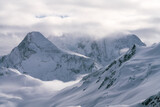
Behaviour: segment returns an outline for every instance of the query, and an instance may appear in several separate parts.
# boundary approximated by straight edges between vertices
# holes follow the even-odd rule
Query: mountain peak
[[[146,44],[141,41],[141,40],[137,35],[133,34],[126,35],[129,36],[127,37],[134,41],[138,43],[138,45],[142,46],[146,46]]]
[[[133,34],[129,34],[125,35],[122,35],[115,39],[113,38],[115,37],[111,38],[114,40],[118,41],[117,40],[123,44],[128,43],[132,48],[133,44],[136,44],[140,46],[146,46],[146,44],[141,41],[141,40],[137,35]]]
[[[33,50],[36,51],[40,49],[40,50],[51,51],[51,50],[54,51],[56,50],[57,52],[58,48],[51,42],[39,32],[35,31],[32,32],[28,33],[24,39],[18,46],[19,50],[21,50],[25,48],[29,48],[29,50]]]
[[[34,31],[33,32],[29,32],[26,36],[24,40],[37,41],[41,40],[45,40],[46,39],[40,32]]]
[[[37,45],[41,45],[43,41],[44,44],[44,42],[48,44],[51,43],[48,39],[43,36],[40,32],[33,31],[33,32],[28,33],[24,39],[21,43],[26,42],[32,43],[36,43]]]

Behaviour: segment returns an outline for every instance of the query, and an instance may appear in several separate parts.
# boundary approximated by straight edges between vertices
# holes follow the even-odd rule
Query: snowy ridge
[[[43,80],[51,80],[56,79],[60,80],[65,81],[75,80],[79,74],[85,74],[93,71],[97,69],[98,68],[98,64],[91,59],[90,58],[74,54],[72,54],[69,52],[59,49],[52,43],[41,34],[38,32],[32,32],[27,34],[27,35],[24,39],[18,46],[19,47],[14,48],[10,54],[6,56],[3,56],[0,60],[0,66],[8,67],[17,69],[21,72]]]
[[[105,65],[109,64],[112,60],[120,56],[121,54],[121,50],[125,49],[126,48],[130,48],[135,44],[136,44],[140,46],[145,46],[145,44],[135,35],[131,34],[127,35],[123,35],[111,37],[106,37],[99,39],[94,39],[94,37],[84,36],[79,36],[71,34],[67,34],[59,37],[50,37],[49,39],[57,46],[64,49],[79,53],[89,57],[93,59],[99,63],[105,66]],[[69,39],[72,38],[72,41]]]
[[[109,65],[104,68],[85,77],[83,79],[78,85],[73,88],[63,90],[58,94],[52,98],[50,102],[53,101],[52,106],[60,107],[69,106],[74,106],[79,105],[83,107],[103,107],[109,105],[115,107],[125,107],[123,106],[132,107],[140,107],[143,106],[138,103],[142,103],[146,99],[153,95],[158,93],[160,88],[159,81],[159,77],[160,73],[158,72],[160,69],[160,51],[156,49],[160,47],[159,43],[158,45],[150,47],[145,47],[133,46],[127,53],[122,56],[118,58]],[[151,54],[152,52],[154,56]],[[153,106],[152,104],[151,107]]]

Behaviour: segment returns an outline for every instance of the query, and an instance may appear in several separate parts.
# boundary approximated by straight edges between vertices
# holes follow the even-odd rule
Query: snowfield
[[[80,39],[82,44],[83,49],[77,49],[79,42],[73,42],[73,47],[70,47],[65,36],[61,42],[59,37],[56,38],[57,42],[56,45],[46,39],[40,32],[32,32],[27,34],[23,41],[8,55],[0,57],[0,107],[160,107],[160,59],[160,44],[156,44],[152,46],[146,47],[144,43],[140,41],[140,39],[134,35],[121,36],[120,38],[105,38],[105,42],[102,40],[94,41],[87,39]],[[109,58],[104,60],[102,58],[106,58],[102,53],[106,53]],[[84,52],[86,52],[87,49],[90,54]],[[100,60],[96,59],[99,57]],[[104,43],[109,45],[104,45]],[[88,40],[88,42],[84,41]],[[64,45],[62,45],[62,41]]]

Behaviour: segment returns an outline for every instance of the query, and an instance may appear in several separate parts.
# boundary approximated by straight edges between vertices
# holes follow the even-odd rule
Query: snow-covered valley
[[[83,38],[74,40],[69,45],[68,40],[70,38],[62,37],[52,38],[51,42],[40,33],[38,32],[32,32],[27,34],[23,41],[7,55],[0,58],[0,107],[160,107],[159,95],[160,89],[160,71],[160,44],[156,44],[148,47],[135,35],[128,35],[117,38],[107,38],[96,41],[94,40]]]

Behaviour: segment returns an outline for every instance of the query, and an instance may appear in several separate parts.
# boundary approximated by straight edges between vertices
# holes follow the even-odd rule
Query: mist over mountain
[[[72,34],[65,34],[67,35],[51,37],[49,39],[57,46],[63,49],[64,49],[78,53],[82,54],[93,59],[104,66],[108,64],[114,59],[121,55],[123,53],[125,52],[135,44],[139,45],[140,46],[145,46],[145,45],[136,35],[132,34],[123,35],[115,36],[104,37],[102,38],[96,39],[93,37],[87,35],[83,35],[79,36]],[[124,49],[124,52],[123,51]]]

